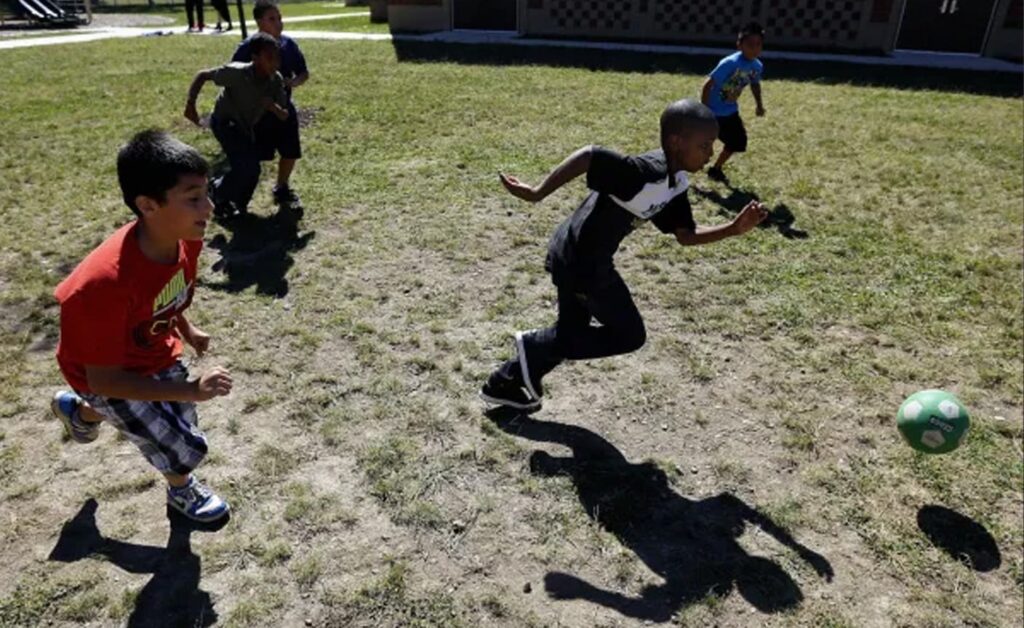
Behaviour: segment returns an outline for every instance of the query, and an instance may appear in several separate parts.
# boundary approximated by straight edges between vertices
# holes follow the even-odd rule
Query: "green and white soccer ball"
[[[956,449],[965,438],[970,426],[969,414],[967,410],[955,395],[941,390],[924,390],[909,396],[900,407],[897,416],[897,426],[904,439],[910,446],[919,451],[930,454],[948,453]]]

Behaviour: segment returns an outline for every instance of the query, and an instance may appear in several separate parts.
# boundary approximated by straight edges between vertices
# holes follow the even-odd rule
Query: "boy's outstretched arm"
[[[132,372],[126,371],[119,367],[105,367],[85,365],[86,379],[92,392],[105,397],[143,401],[205,401],[217,396],[227,395],[231,390],[233,382],[229,372],[221,367],[215,367],[202,375],[198,380],[185,382],[173,381],[161,381]]]
[[[760,83],[751,83],[751,91],[756,103],[756,116],[763,116],[765,113],[765,109],[763,105],[761,87]]]
[[[573,179],[586,173],[589,169],[591,161],[592,146],[586,146],[574,152],[550,172],[543,182],[537,186],[530,186],[514,177],[499,172],[500,181],[510,193],[518,198],[531,202],[539,202],[556,190]]]
[[[196,107],[196,101],[201,90],[206,81],[212,80],[214,71],[212,70],[203,70],[197,73],[189,88],[187,100],[184,112],[184,116],[195,124],[199,126],[199,116]]]
[[[753,228],[767,217],[768,213],[763,204],[757,201],[751,201],[743,209],[730,223],[709,227],[698,227],[695,232],[682,229],[677,229],[675,233],[677,241],[681,244],[687,246],[707,244],[721,240],[729,237],[742,235]]]

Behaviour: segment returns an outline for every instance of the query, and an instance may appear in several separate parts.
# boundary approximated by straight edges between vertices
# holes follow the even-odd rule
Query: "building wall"
[[[1024,56],[1024,12],[1024,0],[1002,0],[996,7],[993,24],[984,51],[985,56],[995,57],[1020,61]]]
[[[728,44],[734,39],[739,26],[750,20],[759,21],[766,27],[768,47],[828,48],[835,50],[889,50],[895,38],[901,4],[900,0],[706,0],[698,2],[691,0],[519,0],[527,6],[521,15],[521,31],[528,35],[571,37],[600,37],[717,45]]]
[[[732,45],[738,27],[750,20],[760,21],[766,29],[766,46],[770,49],[825,49],[835,51],[890,52],[894,47],[905,0],[518,0],[519,32],[525,35],[576,38],[599,38],[723,46]],[[425,32],[452,29],[452,0],[387,0],[389,25],[393,31]],[[1020,60],[1024,55],[1022,37],[1024,21],[1024,0],[999,0],[984,51],[986,56]]]
[[[395,32],[425,32],[451,29],[451,13],[450,0],[388,0],[388,21],[390,29]]]

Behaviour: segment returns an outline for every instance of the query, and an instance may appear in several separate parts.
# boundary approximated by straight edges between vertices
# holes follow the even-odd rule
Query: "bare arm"
[[[288,85],[293,89],[298,87],[304,84],[310,77],[309,72],[304,72],[288,80]]]
[[[711,91],[713,84],[713,80],[708,76],[703,85],[701,95],[701,101],[705,106],[709,106],[710,100]]]
[[[232,386],[232,380],[227,370],[220,367],[213,368],[198,380],[185,382],[175,381],[161,381],[135,373],[126,371],[118,367],[103,367],[86,365],[86,380],[91,390],[98,395],[119,399],[128,399],[142,401],[204,401],[217,396],[228,395]]]
[[[586,146],[579,149],[570,155],[551,171],[541,184],[534,187],[522,182],[515,177],[499,173],[500,180],[507,190],[516,197],[532,202],[539,202],[565,184],[588,171],[591,163],[592,146]]]
[[[676,239],[681,245],[688,246],[701,245],[716,242],[729,237],[743,235],[767,217],[767,211],[762,204],[756,201],[751,201],[730,223],[709,227],[698,227],[695,232],[679,228],[676,232]]]
[[[765,110],[763,104],[761,87],[760,83],[751,83],[751,92],[755,100],[757,108],[756,113],[757,116],[764,116]]]
[[[176,329],[178,336],[192,347],[200,357],[206,352],[209,346],[210,336],[191,323],[182,312],[177,315]]]
[[[197,73],[189,88],[184,116],[195,124],[199,125],[199,117],[196,108],[196,101],[203,86],[207,81],[212,80],[214,72],[213,70],[203,70]]]

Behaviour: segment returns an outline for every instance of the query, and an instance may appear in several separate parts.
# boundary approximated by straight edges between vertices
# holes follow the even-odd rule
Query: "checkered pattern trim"
[[[841,44],[854,42],[858,36],[862,18],[871,8],[871,3],[863,0],[767,0],[764,20],[768,41],[779,39],[810,41]]]
[[[654,24],[657,32],[696,36],[735,36],[741,26],[750,19],[747,10],[748,1],[744,0],[714,0],[703,2],[694,2],[690,0],[661,0],[655,3],[654,14]]]
[[[116,399],[87,393],[81,395],[94,410],[104,416],[105,420],[121,432],[125,437],[136,445],[146,459],[161,473],[188,474],[201,462],[207,452],[206,436],[198,428],[198,417],[195,404],[186,402],[150,402]],[[188,377],[188,370],[179,363],[153,376],[161,381],[185,381]]]
[[[632,15],[638,3],[646,5],[648,0],[551,0],[547,3],[550,17],[559,28],[570,30],[596,30],[605,31],[609,30],[628,31],[632,25]]]

